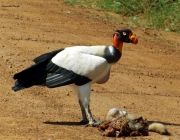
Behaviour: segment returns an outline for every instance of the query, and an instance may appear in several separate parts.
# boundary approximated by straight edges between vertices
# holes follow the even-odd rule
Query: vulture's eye
[[[123,32],[124,37],[126,34],[126,32]]]

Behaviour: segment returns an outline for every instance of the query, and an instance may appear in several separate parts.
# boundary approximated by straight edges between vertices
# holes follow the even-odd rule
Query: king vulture
[[[15,83],[11,90],[17,91],[37,85],[45,86],[49,88],[53,88],[67,85],[72,84],[74,85],[77,95],[80,107],[82,114],[82,119],[81,123],[93,126],[99,125],[99,122],[94,120],[89,107],[91,86],[94,83],[102,84],[108,81],[110,74],[110,69],[113,64],[117,62],[121,58],[122,52],[123,42],[137,44],[138,40],[131,30],[123,28],[124,29],[117,29],[113,35],[113,46],[77,46],[69,47],[57,50],[41,55],[34,59],[35,64],[28,68],[14,75]]]

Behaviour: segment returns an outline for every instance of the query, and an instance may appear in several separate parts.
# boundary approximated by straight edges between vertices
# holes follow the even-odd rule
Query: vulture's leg
[[[74,90],[76,91],[77,96],[80,107],[82,115],[82,121],[80,121],[80,124],[88,124],[89,122],[86,115],[86,112],[83,105],[82,101],[80,100],[81,98],[81,96],[79,92],[79,86],[74,86]]]
[[[82,100],[79,100],[79,104],[81,109],[82,117],[82,122],[81,120],[80,124],[88,124],[89,122],[87,118],[85,110],[83,105],[81,101]]]
[[[89,104],[90,102],[90,98],[91,84],[88,83],[82,86],[77,86],[78,93],[78,97],[79,99],[80,105],[82,108],[81,107],[82,115],[82,116],[86,116],[85,115],[84,113],[86,112],[89,122],[88,125],[92,126],[96,126],[100,124],[100,122],[95,121],[93,118],[92,114],[90,110]],[[83,119],[84,121],[84,118]]]

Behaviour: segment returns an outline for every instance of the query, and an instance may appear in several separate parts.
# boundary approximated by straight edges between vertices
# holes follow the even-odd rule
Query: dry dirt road
[[[103,12],[94,10],[68,6],[61,1],[55,0],[1,0],[0,5],[0,92],[0,140],[25,140],[29,139],[36,140],[69,140],[73,139],[78,140],[82,139],[85,140],[109,140],[114,139],[103,137],[101,132],[95,128],[78,125],[78,123],[81,119],[80,109],[75,95],[69,86],[52,89],[41,87],[35,87],[17,92],[13,92],[11,88],[14,83],[12,78],[15,73],[33,64],[32,60],[38,55],[68,46],[81,45],[111,45],[112,41],[112,35],[115,30],[126,25],[120,24],[114,24],[104,16]],[[113,66],[110,80],[106,84],[100,85],[97,84],[93,85],[91,95],[91,108],[95,118],[102,120],[110,108],[116,107],[124,110],[137,116],[142,116],[150,121],[164,122],[172,136],[163,136],[151,132],[150,136],[142,137],[124,138],[127,139],[165,140],[180,140],[180,35],[172,32],[165,32],[154,30],[144,30],[140,28],[131,28],[139,39],[139,44],[135,45],[129,44],[124,44],[123,55],[120,61]]]

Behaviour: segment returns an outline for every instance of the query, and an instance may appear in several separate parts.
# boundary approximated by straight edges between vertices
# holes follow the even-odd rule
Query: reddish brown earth
[[[21,139],[25,140],[29,139],[38,140],[53,140],[62,139],[69,140],[73,139],[77,140],[81,139],[86,140],[109,140],[114,138],[109,138],[103,137],[101,132],[97,128],[80,126],[78,123],[81,119],[80,109],[75,95],[69,86],[52,89],[41,87],[35,87],[17,92],[13,92],[10,88],[14,85],[13,75],[34,63],[31,61],[38,55],[68,46],[81,45],[111,45],[112,41],[112,35],[115,30],[126,25],[113,23],[104,16],[103,12],[94,10],[68,6],[61,1],[53,0],[49,1],[41,0],[1,0],[0,5],[0,90],[0,140],[6,140]],[[164,122],[172,136],[163,136],[159,134],[150,132],[150,136],[144,137],[125,138],[129,139],[166,140],[180,140],[180,35],[175,33],[139,28],[131,28],[138,37],[140,42],[136,45],[130,44],[124,44],[123,55],[120,61],[114,65],[111,71],[111,78],[106,84],[100,85],[97,84],[93,85],[91,95],[91,108],[95,119],[103,120],[105,115],[111,108],[116,107],[124,110],[137,116],[142,116],[150,121]]]

